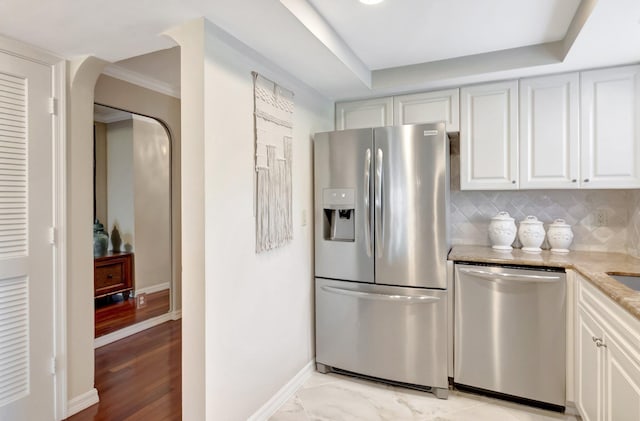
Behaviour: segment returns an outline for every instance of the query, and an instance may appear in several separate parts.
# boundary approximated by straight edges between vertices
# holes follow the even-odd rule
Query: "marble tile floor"
[[[280,409],[271,417],[270,421],[483,421],[551,421],[555,420],[576,421],[580,418],[468,393],[450,391],[448,400],[441,400],[429,393],[387,385],[337,374],[322,374],[315,372]]]

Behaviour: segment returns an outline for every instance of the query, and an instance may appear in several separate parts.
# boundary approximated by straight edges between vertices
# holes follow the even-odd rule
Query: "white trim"
[[[177,98],[180,98],[180,88],[155,78],[130,70],[114,64],[110,64],[103,70],[102,74],[118,79],[170,96]]]
[[[54,382],[54,390],[55,420],[61,420],[67,417],[67,369],[68,365],[67,356],[67,223],[67,188],[66,155],[67,151],[66,142],[66,63],[63,59],[52,66],[53,97],[57,99],[57,108],[56,113],[53,117],[53,179],[53,222],[55,229],[54,264],[54,349],[56,365],[56,370]]]
[[[99,398],[97,389],[93,388],[92,389],[72,399],[67,403],[68,411],[67,416],[71,416],[99,402]]]
[[[182,317],[182,310],[180,309],[176,310],[174,310],[171,314],[171,320],[175,321],[181,319]]]
[[[128,326],[122,329],[94,339],[94,349],[99,348],[103,346],[125,338],[161,324],[171,320],[173,320],[173,313],[169,312],[168,313],[149,319],[133,325]]]
[[[62,58],[47,50],[43,49],[3,35],[0,35],[0,51],[13,56],[18,57],[41,64],[55,66],[60,62]]]
[[[149,294],[157,292],[168,289],[170,289],[170,282],[166,282],[164,283],[158,284],[143,288],[135,289],[134,296],[142,293]]]
[[[577,408],[575,403],[570,401],[567,401],[565,405],[565,410],[564,414],[567,415],[576,416],[580,416],[580,414]]]
[[[300,386],[302,386],[315,370],[315,360],[311,360],[288,382],[256,412],[248,418],[248,421],[261,421],[269,419],[279,408],[293,396]]]
[[[337,58],[368,88],[372,88],[372,72],[366,64],[358,57],[344,40],[308,0],[280,0],[280,3],[286,8]]]

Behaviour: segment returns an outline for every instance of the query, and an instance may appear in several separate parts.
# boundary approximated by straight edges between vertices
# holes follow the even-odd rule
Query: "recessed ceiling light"
[[[382,2],[384,0],[358,0],[362,3],[368,5],[374,5]]]

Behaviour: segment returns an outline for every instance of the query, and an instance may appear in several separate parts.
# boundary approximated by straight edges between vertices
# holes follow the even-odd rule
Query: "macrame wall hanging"
[[[293,99],[294,94],[256,73],[252,72],[254,83],[254,122],[255,126],[256,210],[256,252],[259,253],[283,246],[293,239],[292,212],[292,117],[294,105]]]

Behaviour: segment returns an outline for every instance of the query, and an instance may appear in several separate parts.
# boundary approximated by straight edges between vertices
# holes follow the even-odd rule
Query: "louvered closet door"
[[[54,354],[53,269],[53,250],[48,240],[48,231],[52,223],[52,118],[48,110],[48,100],[52,91],[52,71],[50,66],[35,63],[0,52],[0,421],[54,420],[54,377],[51,372],[51,359]]]

